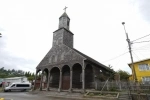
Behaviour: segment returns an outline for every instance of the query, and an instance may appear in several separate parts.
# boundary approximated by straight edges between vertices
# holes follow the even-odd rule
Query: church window
[[[64,60],[64,57],[65,53],[64,51],[61,55],[61,60]]]
[[[69,21],[67,21],[67,25],[69,26]]]
[[[57,62],[57,56],[55,56],[54,62]]]
[[[49,63],[51,63],[51,56],[49,59]]]
[[[54,55],[50,57],[49,62],[50,63],[55,62],[55,56]]]

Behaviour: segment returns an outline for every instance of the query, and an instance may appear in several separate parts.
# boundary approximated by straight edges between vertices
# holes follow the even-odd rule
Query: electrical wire
[[[142,60],[135,54],[136,53],[132,51],[132,52],[135,56],[137,59],[138,60]]]
[[[103,63],[113,60],[114,60],[130,52],[126,52],[122,54],[112,58],[108,60],[101,62]]]
[[[150,44],[146,44],[146,45],[136,48],[132,48],[132,50],[136,50],[143,49],[149,49],[150,48]]]
[[[103,62],[104,63],[109,61],[114,60],[128,53],[130,53],[128,52],[130,51],[126,52],[122,54],[112,58]],[[148,36],[150,36],[150,34],[147,35],[142,37],[135,40],[131,41],[133,43],[137,43],[150,42],[150,40],[148,41],[135,42],[133,42],[139,40]],[[132,51],[134,50],[138,50],[136,49],[132,49]],[[137,56],[135,53],[133,54]],[[144,47],[143,45],[142,47]]]
[[[134,42],[131,44],[138,43],[149,42],[150,42],[150,40],[146,41],[144,41],[138,42]]]
[[[146,57],[141,52],[138,52],[142,56],[142,58],[148,58]],[[136,51],[137,52],[137,51]]]
[[[139,40],[148,36],[150,36],[150,34],[147,35],[142,37],[135,40],[131,41],[132,42]]]

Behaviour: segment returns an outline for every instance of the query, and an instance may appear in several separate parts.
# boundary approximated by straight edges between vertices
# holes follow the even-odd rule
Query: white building
[[[24,76],[22,77],[18,77],[4,78],[3,81],[5,82],[5,86],[7,86],[12,83],[23,83],[21,82],[29,83],[28,79],[26,79],[28,78]]]

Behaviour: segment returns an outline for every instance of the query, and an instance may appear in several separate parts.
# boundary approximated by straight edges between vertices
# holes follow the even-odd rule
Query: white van
[[[4,92],[11,91],[17,91],[19,90],[24,91],[32,89],[31,88],[31,83],[13,83],[7,87],[4,88]]]

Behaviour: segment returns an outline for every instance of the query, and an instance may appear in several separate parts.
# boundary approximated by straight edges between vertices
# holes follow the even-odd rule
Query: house
[[[3,81],[5,84],[5,86],[7,86],[12,83],[16,83],[20,82],[18,83],[22,82],[20,83],[25,82],[29,82],[27,78],[28,77],[22,76],[24,77],[14,77],[8,78],[4,78]]]
[[[136,77],[138,82],[147,83],[149,82],[150,84],[150,57],[149,59],[145,59],[143,60],[137,61],[133,63],[134,65]],[[134,76],[132,74],[129,78],[129,80],[134,80]],[[132,71],[133,71],[132,66],[131,68],[132,64],[130,64],[132,63],[128,64]]]
[[[41,91],[43,88],[43,83],[47,82],[47,86],[46,88],[47,90],[55,88],[56,89],[58,89],[58,91],[65,90],[70,92],[74,90],[75,89],[79,89],[84,92],[86,88],[87,89],[94,89],[97,87],[96,85],[99,80],[97,78],[101,75],[105,76],[107,80],[107,78],[114,72],[111,69],[97,61],[90,57],[79,51],[73,47],[73,40],[74,34],[70,31],[69,26],[70,28],[70,19],[67,14],[65,11],[59,19],[59,26],[57,30],[53,32],[53,43],[52,47],[46,55],[41,61],[36,68],[35,84],[37,83],[36,80],[37,82],[38,73],[42,72],[41,77],[40,85],[39,87],[35,87],[38,85],[35,85],[34,89],[39,88]],[[43,80],[43,76],[46,75],[47,78],[44,82]],[[82,38],[84,39],[86,36]]]

